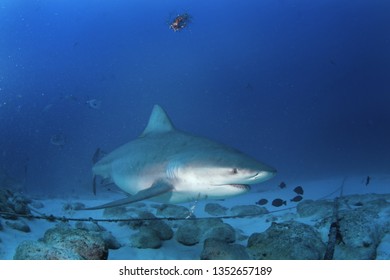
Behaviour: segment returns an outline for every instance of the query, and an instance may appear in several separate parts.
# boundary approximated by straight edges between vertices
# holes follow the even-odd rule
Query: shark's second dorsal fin
[[[150,116],[149,121],[145,129],[141,135],[142,136],[144,136],[150,133],[159,133],[166,132],[174,130],[174,126],[173,126],[171,121],[165,111],[158,105],[154,105],[152,112]]]

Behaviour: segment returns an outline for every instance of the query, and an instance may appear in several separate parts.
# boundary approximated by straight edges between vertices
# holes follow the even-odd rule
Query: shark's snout
[[[277,171],[274,169],[270,167],[268,170],[263,170],[256,172],[256,174],[250,178],[251,183],[259,183],[267,180],[275,176]]]

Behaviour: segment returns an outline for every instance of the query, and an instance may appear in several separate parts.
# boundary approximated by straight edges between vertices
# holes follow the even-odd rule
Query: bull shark
[[[95,163],[93,170],[94,176],[100,176],[105,179],[109,178],[121,189],[130,195],[122,199],[94,207],[84,209],[91,210],[120,206],[144,200],[149,200],[162,203],[177,203],[197,201],[203,199],[221,199],[242,194],[250,190],[249,184],[256,184],[272,178],[277,173],[275,169],[235,149],[208,139],[183,132],[175,128],[165,111],[160,106],[154,105],[148,124],[142,134],[137,138],[111,152]]]

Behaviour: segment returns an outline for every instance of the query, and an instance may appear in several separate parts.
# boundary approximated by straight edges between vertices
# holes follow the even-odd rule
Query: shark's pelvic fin
[[[171,131],[175,129],[171,121],[165,111],[158,105],[154,105],[152,112],[150,116],[149,121],[145,129],[141,135],[142,136],[144,136],[150,133],[158,133]]]
[[[150,188],[140,191],[134,195],[118,200],[112,202],[97,206],[93,207],[85,208],[82,210],[95,210],[121,206],[136,202],[151,198],[157,196],[170,192],[174,189],[172,185],[162,181],[158,181],[153,184]]]

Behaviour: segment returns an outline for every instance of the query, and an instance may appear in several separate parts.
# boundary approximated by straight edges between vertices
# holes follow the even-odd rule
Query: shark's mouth
[[[241,184],[230,184],[230,186],[233,186],[231,187],[242,189],[250,191],[248,190],[250,190],[250,186],[249,185]]]

